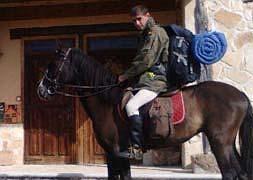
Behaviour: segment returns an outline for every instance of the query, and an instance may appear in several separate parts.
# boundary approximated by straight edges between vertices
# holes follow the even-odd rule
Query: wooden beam
[[[48,5],[52,5],[69,4],[73,4],[88,3],[92,3],[97,2],[95,3],[104,2],[116,2],[121,0],[70,0],[72,1],[68,0],[1,0],[0,3],[0,7],[14,7],[31,6],[35,6]]]
[[[98,2],[76,3],[72,4],[48,5],[35,6],[13,7],[0,7],[0,21],[11,20],[26,20],[31,19],[52,18],[75,17],[90,16],[107,15],[111,15],[125,13],[129,13],[129,11],[134,5],[139,4],[143,4],[150,8],[151,12],[176,10],[176,0],[167,1],[169,0],[138,0],[132,1],[118,0],[115,1],[104,1]]]
[[[65,26],[45,27],[41,28],[23,28],[11,29],[10,32],[10,39],[19,39],[23,37],[41,36],[60,35],[72,34],[76,34],[97,33],[120,32],[129,31],[136,31],[136,30],[132,23],[110,23],[112,24],[107,24],[89,25],[85,25]]]

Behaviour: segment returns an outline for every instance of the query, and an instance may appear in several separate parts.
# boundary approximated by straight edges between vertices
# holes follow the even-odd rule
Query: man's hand
[[[122,75],[118,76],[118,83],[120,83],[128,79],[125,75]]]

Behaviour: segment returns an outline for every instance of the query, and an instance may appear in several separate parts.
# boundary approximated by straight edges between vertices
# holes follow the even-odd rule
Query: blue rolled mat
[[[220,60],[224,55],[227,49],[227,42],[224,34],[219,32],[213,31],[211,32],[207,32],[200,34],[198,34],[193,37],[192,46],[192,52],[194,59],[203,64],[208,64],[206,65],[212,64]]]

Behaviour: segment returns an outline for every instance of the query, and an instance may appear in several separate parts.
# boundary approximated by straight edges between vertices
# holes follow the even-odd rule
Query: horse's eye
[[[60,58],[64,58],[65,56],[65,54],[62,50],[58,49],[56,51],[56,55]]]

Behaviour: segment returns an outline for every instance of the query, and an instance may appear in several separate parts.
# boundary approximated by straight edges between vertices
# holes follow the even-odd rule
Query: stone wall
[[[23,126],[22,124],[8,125],[1,124],[0,127],[0,165],[14,165],[23,164],[24,144],[24,131]]]
[[[211,66],[211,72],[213,80],[221,81],[233,85],[246,93],[253,103],[253,29],[253,3],[243,3],[242,0],[182,0],[184,26],[196,33],[203,31],[206,28],[210,30],[216,30],[222,32],[224,32],[228,41],[228,49],[225,55],[221,61]],[[182,163],[183,167],[189,167],[191,163],[191,157],[197,154],[203,153],[202,135],[198,135],[182,145]]]
[[[245,92],[253,102],[253,35],[253,3],[245,3],[241,0],[216,0],[212,1],[208,0],[204,0],[204,4],[207,12],[208,20],[208,29],[215,29],[219,31],[224,32],[228,41],[228,48],[227,52],[222,60],[212,66],[213,73],[212,74],[214,80],[222,81],[230,84],[236,87]]]

